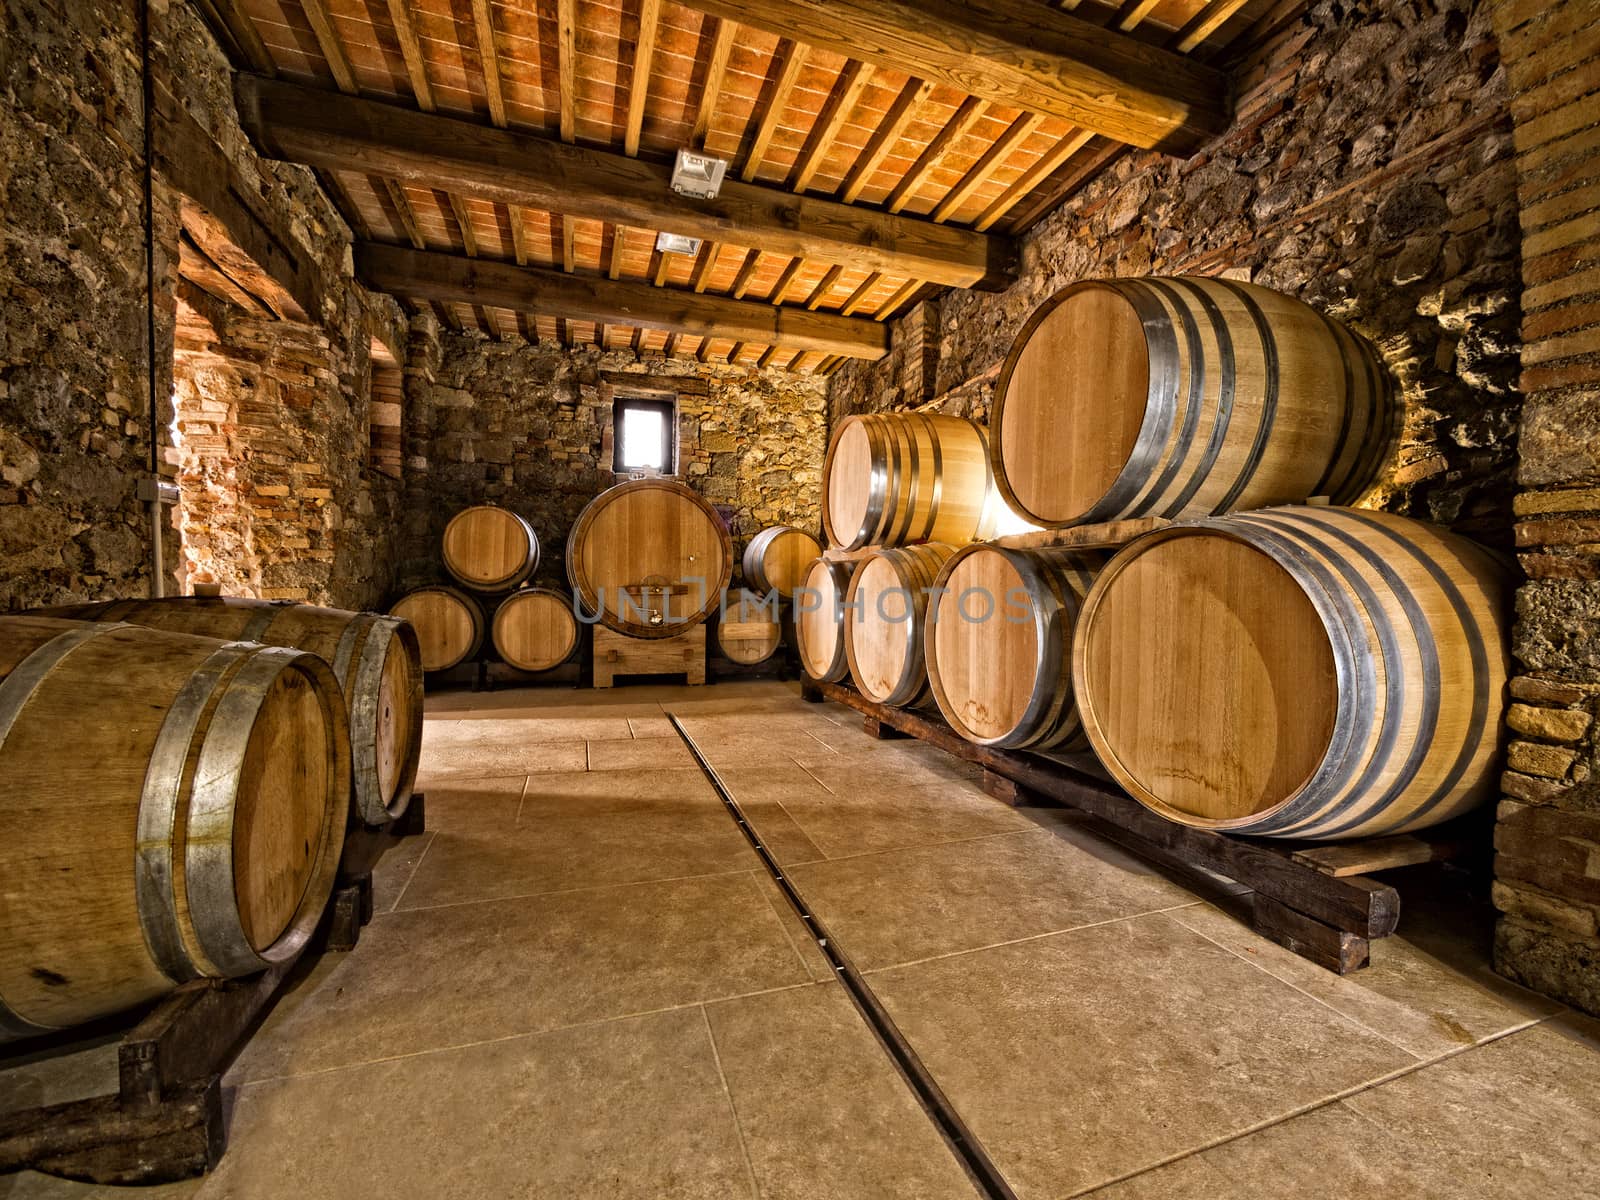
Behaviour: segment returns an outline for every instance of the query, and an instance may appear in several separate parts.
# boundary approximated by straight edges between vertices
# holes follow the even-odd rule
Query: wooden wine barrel
[[[47,1033],[148,1001],[193,978],[243,976],[294,958],[312,935],[330,895],[343,842],[350,786],[348,729],[338,682],[323,659],[302,651],[171,633],[136,626],[23,616],[0,618],[0,947],[0,1042]]]
[[[720,652],[732,662],[747,665],[759,664],[771,658],[783,642],[784,630],[777,599],[771,592],[761,593],[742,589],[727,595],[722,605],[715,635]]]
[[[838,426],[830,443],[823,470],[824,528],[831,544],[846,549],[930,541],[962,544],[990,536],[1003,510],[990,469],[987,437],[982,426],[965,418],[919,413],[897,413],[846,417]]]
[[[1170,527],[1134,541],[1105,566],[1083,607],[1076,634],[1074,676],[1084,727],[1104,767],[1140,801],[1178,822],[1245,833],[1323,840],[1421,829],[1460,814],[1495,794],[1500,706],[1508,673],[1509,589],[1504,568],[1483,549],[1434,525],[1378,512],[1320,507],[1288,507]]]
[[[465,509],[453,516],[447,525],[442,540],[442,554],[444,565],[452,577],[466,587],[475,591],[494,593],[516,589],[537,570],[540,555],[538,538],[531,525],[519,515],[499,506],[477,505]]]
[[[1040,307],[1019,333],[998,377],[990,427],[994,475],[1006,500],[1020,515],[1042,526],[1063,526],[1145,516],[1178,517],[1242,510],[1324,496],[1344,504],[1364,492],[1390,446],[1395,412],[1388,373],[1369,343],[1308,305],[1264,288],[1229,280],[1180,277],[1080,282],[1062,290]]]
[[[314,653],[331,664],[345,694],[350,730],[354,809],[364,822],[377,825],[402,815],[409,804],[421,746],[423,714],[423,675],[417,636],[409,625],[390,616],[325,608],[294,602],[196,596],[119,601],[42,610],[51,615],[94,621],[119,621],[169,631],[224,639],[292,647]]]
[[[548,670],[566,662],[577,651],[580,629],[571,598],[561,592],[544,588],[524,588],[507,597],[494,613],[491,630],[494,647],[504,661],[517,669],[532,672]]]
[[[933,702],[925,665],[924,638],[931,588],[956,548],[939,542],[907,547],[882,549],[859,561],[851,578],[845,612],[845,642],[850,674],[861,694],[876,702],[899,707],[924,707]]]
[[[790,526],[774,526],[760,531],[747,545],[742,562],[744,577],[750,587],[760,593],[776,592],[784,599],[790,599],[804,580],[811,563],[821,554],[822,548],[816,539],[803,530]]]
[[[567,575],[585,609],[609,628],[631,636],[649,638],[671,637],[704,620],[716,607],[732,576],[732,546],[726,526],[710,503],[685,486],[663,479],[643,479],[620,484],[600,494],[583,510],[566,542]]]
[[[481,606],[474,598],[454,588],[443,586],[429,586],[408,593],[391,607],[390,614],[408,621],[416,632],[422,668],[428,672],[443,671],[476,657],[480,651],[485,633],[486,620]]]
[[[958,551],[946,563],[935,584],[935,600],[929,605],[925,645],[929,683],[938,707],[954,729],[969,741],[998,747],[1087,751],[1072,690],[1070,660],[1073,632],[1079,609],[1103,560],[1099,554],[1056,549],[1016,550],[975,543]]]
[[[802,666],[811,678],[827,682],[839,682],[849,674],[849,667],[844,638],[844,602],[853,568],[851,564],[818,558],[811,563],[795,596],[795,634]]]

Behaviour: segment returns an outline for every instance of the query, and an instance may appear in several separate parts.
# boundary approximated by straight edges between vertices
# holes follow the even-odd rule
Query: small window
[[[674,474],[676,453],[676,405],[674,400],[632,397],[618,397],[614,403],[614,472],[619,473],[645,472],[666,475]]]

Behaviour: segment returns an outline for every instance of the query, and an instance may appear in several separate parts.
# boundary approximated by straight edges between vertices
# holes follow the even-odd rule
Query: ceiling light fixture
[[[663,231],[658,234],[654,247],[660,252],[686,255],[697,255],[702,245],[702,239]]]
[[[680,194],[696,199],[708,200],[717,198],[728,164],[727,160],[679,148],[669,185]]]

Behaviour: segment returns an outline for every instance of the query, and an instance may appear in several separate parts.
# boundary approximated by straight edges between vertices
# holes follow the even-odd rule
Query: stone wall
[[[680,479],[721,510],[733,533],[737,554],[749,537],[770,524],[788,523],[817,531],[820,503],[820,468],[825,449],[826,385],[820,377],[591,348],[571,350],[513,339],[500,343],[472,333],[438,335],[431,317],[414,321],[406,397],[407,486],[403,582],[408,587],[443,578],[438,549],[444,525],[455,512],[471,503],[494,502],[518,511],[532,523],[543,544],[539,580],[565,584],[563,549],[568,531],[588,501],[623,477],[611,473],[612,398],[629,392],[677,398]]]
[[[1519,442],[1516,542],[1528,582],[1519,590],[1513,649],[1521,674],[1512,682],[1511,736],[1496,834],[1497,967],[1516,980],[1600,1013],[1600,748],[1595,719],[1600,713],[1600,77],[1600,7],[1501,0],[1493,7],[1512,94],[1522,235],[1522,389],[1526,395]]]
[[[1504,81],[1487,12],[1467,0],[1385,0],[1360,6],[1324,0],[1239,70],[1244,84],[1233,129],[1186,161],[1151,153],[1128,153],[1028,234],[1021,279],[1003,294],[952,293],[918,306],[896,324],[888,360],[847,365],[832,378],[832,416],[921,404],[986,420],[996,375],[1017,331],[1040,302],[1068,283],[1087,278],[1173,274],[1230,275],[1298,296],[1374,341],[1404,394],[1406,420],[1401,445],[1368,503],[1444,522],[1489,541],[1508,544],[1515,458],[1518,250],[1516,191]]]

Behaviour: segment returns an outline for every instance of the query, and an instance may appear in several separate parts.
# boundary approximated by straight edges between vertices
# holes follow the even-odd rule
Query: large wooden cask
[[[822,547],[811,534],[791,526],[774,526],[760,531],[747,545],[742,562],[746,582],[753,589],[762,593],[775,592],[784,599],[789,599],[803,582],[810,565],[822,553]]]
[[[844,603],[853,569],[851,564],[819,558],[811,563],[794,600],[794,625],[798,652],[803,668],[811,678],[826,682],[839,682],[848,676],[849,668],[844,636]]]
[[[999,487],[1013,510],[1036,524],[1055,527],[1143,516],[1182,517],[1249,509],[1325,496],[1344,504],[1367,488],[1391,443],[1394,414],[1388,373],[1368,343],[1308,305],[1264,288],[1229,280],[1179,277],[1081,282],[1061,290],[1035,313],[1017,337],[997,381],[990,428],[993,466]]]
[[[447,524],[442,540],[442,557],[446,569],[455,580],[473,591],[496,593],[515,589],[532,576],[539,563],[539,543],[536,533],[526,520],[510,510],[495,505],[476,505],[458,512]]]
[[[940,711],[959,734],[975,743],[999,747],[1082,751],[1087,749],[1073,694],[1070,665],[1072,638],[1080,607],[1104,558],[1096,554],[1056,549],[1017,550],[975,543],[957,552],[946,563],[937,580],[925,638],[929,683]]]
[[[850,674],[861,694],[874,701],[895,707],[922,707],[933,703],[925,665],[924,635],[931,592],[942,567],[956,550],[951,545],[932,543],[907,547],[882,549],[859,561],[852,575],[845,607],[845,638]]]
[[[429,586],[408,593],[391,606],[390,614],[408,621],[416,633],[422,667],[427,672],[444,671],[476,657],[482,646],[486,628],[486,617],[478,601],[457,589],[444,586]]]
[[[561,592],[544,588],[524,588],[507,597],[495,611],[491,629],[493,644],[503,661],[520,670],[534,672],[549,670],[564,663],[574,655],[579,645],[580,628],[571,598]]]
[[[768,661],[783,643],[784,629],[777,597],[771,592],[759,593],[744,588],[727,594],[721,606],[715,632],[718,649],[729,661],[744,665],[754,665]]]
[[[991,536],[1004,510],[990,470],[987,436],[981,425],[963,418],[921,412],[850,416],[840,422],[829,445],[823,473],[823,527],[832,545],[847,549],[928,541],[961,544]]]
[[[325,608],[293,602],[211,597],[178,597],[109,602],[52,609],[47,613],[81,620],[118,621],[170,631],[223,639],[293,647],[316,654],[332,666],[345,695],[349,722],[355,811],[367,823],[380,824],[403,814],[410,801],[420,751],[423,719],[423,673],[417,636],[411,626],[392,616]]]
[[[330,895],[343,842],[350,788],[349,735],[338,682],[322,658],[302,651],[177,634],[135,626],[26,616],[0,618],[0,893],[0,1041],[59,1030],[156,998],[187,979],[248,975],[297,956],[313,932]]]
[[[1502,697],[1508,674],[1508,585],[1503,567],[1481,548],[1434,525],[1368,510],[1288,507],[1171,527],[1133,542],[1105,567],[1081,610],[1075,644],[1075,684],[1085,729],[1104,767],[1143,804],[1186,824],[1253,834],[1328,840],[1422,829],[1466,811],[1494,794]]]
[[[684,485],[661,479],[642,479],[612,487],[587,504],[569,536],[566,551],[568,578],[586,610],[612,630],[639,638],[669,637],[683,633],[686,627],[702,622],[716,607],[732,576],[732,547],[726,524],[708,502]]]

